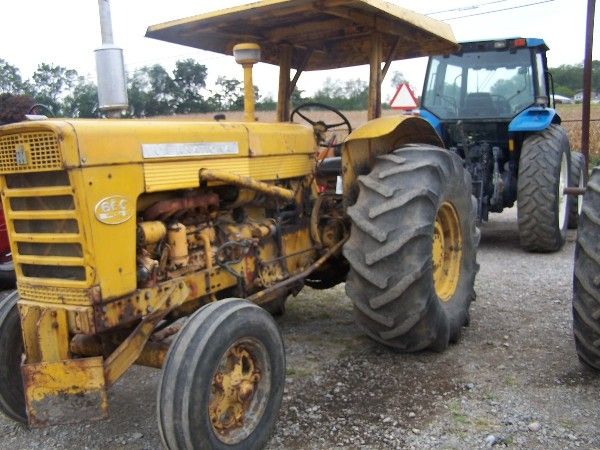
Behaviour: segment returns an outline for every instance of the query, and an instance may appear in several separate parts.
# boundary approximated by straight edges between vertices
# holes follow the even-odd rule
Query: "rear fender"
[[[342,150],[342,165],[344,200],[344,206],[348,207],[355,203],[358,193],[358,187],[357,182],[358,176],[368,174],[373,166],[376,156],[387,154],[409,143],[429,144],[443,147],[443,143],[431,124],[421,118],[413,116],[393,116],[373,120],[356,129],[346,138]]]
[[[508,133],[525,132],[537,132],[542,131],[549,127],[553,123],[562,123],[560,118],[554,109],[537,106],[533,106],[523,111],[513,118],[509,125]]]

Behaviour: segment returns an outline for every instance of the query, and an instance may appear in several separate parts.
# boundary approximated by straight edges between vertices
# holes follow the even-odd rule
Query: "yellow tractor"
[[[235,56],[245,75],[245,119],[242,123],[183,120],[43,120],[0,126],[0,185],[19,290],[0,303],[0,411],[33,427],[107,417],[107,391],[133,363],[162,369],[157,405],[159,431],[166,448],[259,448],[268,441],[282,400],[285,372],[284,346],[276,323],[266,309],[281,312],[286,298],[307,284],[321,289],[343,282],[355,306],[357,322],[375,340],[402,351],[442,350],[458,338],[474,294],[477,234],[470,178],[459,157],[445,150],[433,128],[421,118],[405,116],[381,118],[381,83],[392,60],[454,51],[457,45],[449,26],[378,0],[269,0],[149,27],[148,37]],[[337,119],[311,119],[315,105],[298,108],[292,113],[310,124],[290,123],[290,94],[303,71],[370,65],[369,120],[335,147],[329,134],[348,121],[336,110]],[[251,65],[260,61],[280,66],[277,123],[260,123],[255,120]],[[341,153],[341,157],[320,158],[332,153],[328,145]]]

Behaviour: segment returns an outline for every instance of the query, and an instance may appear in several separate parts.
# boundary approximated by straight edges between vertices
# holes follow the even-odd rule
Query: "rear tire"
[[[521,246],[526,250],[532,252],[552,252],[557,251],[561,248],[565,241],[569,211],[569,197],[563,194],[563,189],[567,187],[570,170],[570,148],[568,138],[564,130],[560,125],[552,124],[546,130],[533,134],[526,138],[522,146],[519,164],[517,203],[518,209],[518,223]]]
[[[21,323],[17,305],[18,295],[15,290],[0,301],[0,412],[16,421],[26,423],[27,418],[21,371],[21,363],[24,347],[21,332]]]
[[[585,163],[583,155],[578,152],[573,152],[571,155],[571,161],[570,180],[569,185],[572,187],[576,187],[583,188],[585,183],[584,170]],[[571,229],[576,229],[578,225],[579,216],[581,212],[582,201],[582,197],[578,196],[570,196],[570,204],[568,228]]]
[[[573,298],[573,326],[576,348],[580,361],[593,369],[600,370],[600,285],[599,281],[600,273],[600,249],[597,244],[600,233],[600,169],[595,168],[587,185],[582,208],[575,252]]]
[[[282,400],[285,376],[285,359],[283,341],[276,324],[269,314],[261,308],[245,300],[229,299],[212,303],[195,312],[183,327],[168,352],[159,385],[157,407],[159,430],[164,446],[169,449],[259,449],[266,444],[273,430]],[[243,413],[240,420],[239,407]]]
[[[352,222],[350,238],[344,247],[344,254],[351,265],[346,284],[346,292],[354,303],[356,322],[373,339],[401,351],[412,352],[431,347],[439,352],[458,339],[462,326],[468,323],[468,308],[474,297],[474,279],[477,271],[476,252],[478,233],[476,226],[476,210],[471,194],[471,179],[459,157],[436,147],[425,145],[409,145],[390,154],[378,157],[369,175],[359,177],[360,190],[357,202],[347,210]],[[445,237],[448,245],[440,246],[434,242],[442,215],[449,218],[454,235],[461,237],[452,242],[451,233]],[[448,272],[454,276],[440,275],[440,268],[446,267],[446,257],[438,258],[439,254],[448,256]],[[434,265],[434,260],[443,264]]]

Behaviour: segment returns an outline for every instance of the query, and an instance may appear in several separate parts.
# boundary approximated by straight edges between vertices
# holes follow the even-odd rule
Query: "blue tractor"
[[[547,68],[546,52],[548,48],[542,39],[514,38],[509,39],[463,43],[456,53],[430,57],[422,95],[420,115],[434,127],[448,148],[461,156],[472,178],[473,193],[478,201],[478,221],[487,221],[489,212],[499,212],[517,202],[519,234],[522,247],[528,251],[547,252],[560,250],[565,240],[567,227],[577,227],[577,198],[570,199],[563,193],[568,184],[577,185],[582,175],[583,159],[579,153],[571,154],[568,137],[554,108],[552,78]]]

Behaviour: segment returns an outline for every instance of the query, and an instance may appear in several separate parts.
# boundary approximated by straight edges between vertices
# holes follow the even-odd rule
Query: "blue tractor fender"
[[[539,106],[531,106],[523,111],[513,118],[509,125],[508,129],[509,133],[524,132],[537,132],[542,131],[549,127],[553,123],[561,123],[561,120],[555,109]]]
[[[434,129],[443,142],[442,130],[441,120],[436,116],[427,110],[423,109],[419,109],[418,116],[426,120]]]

